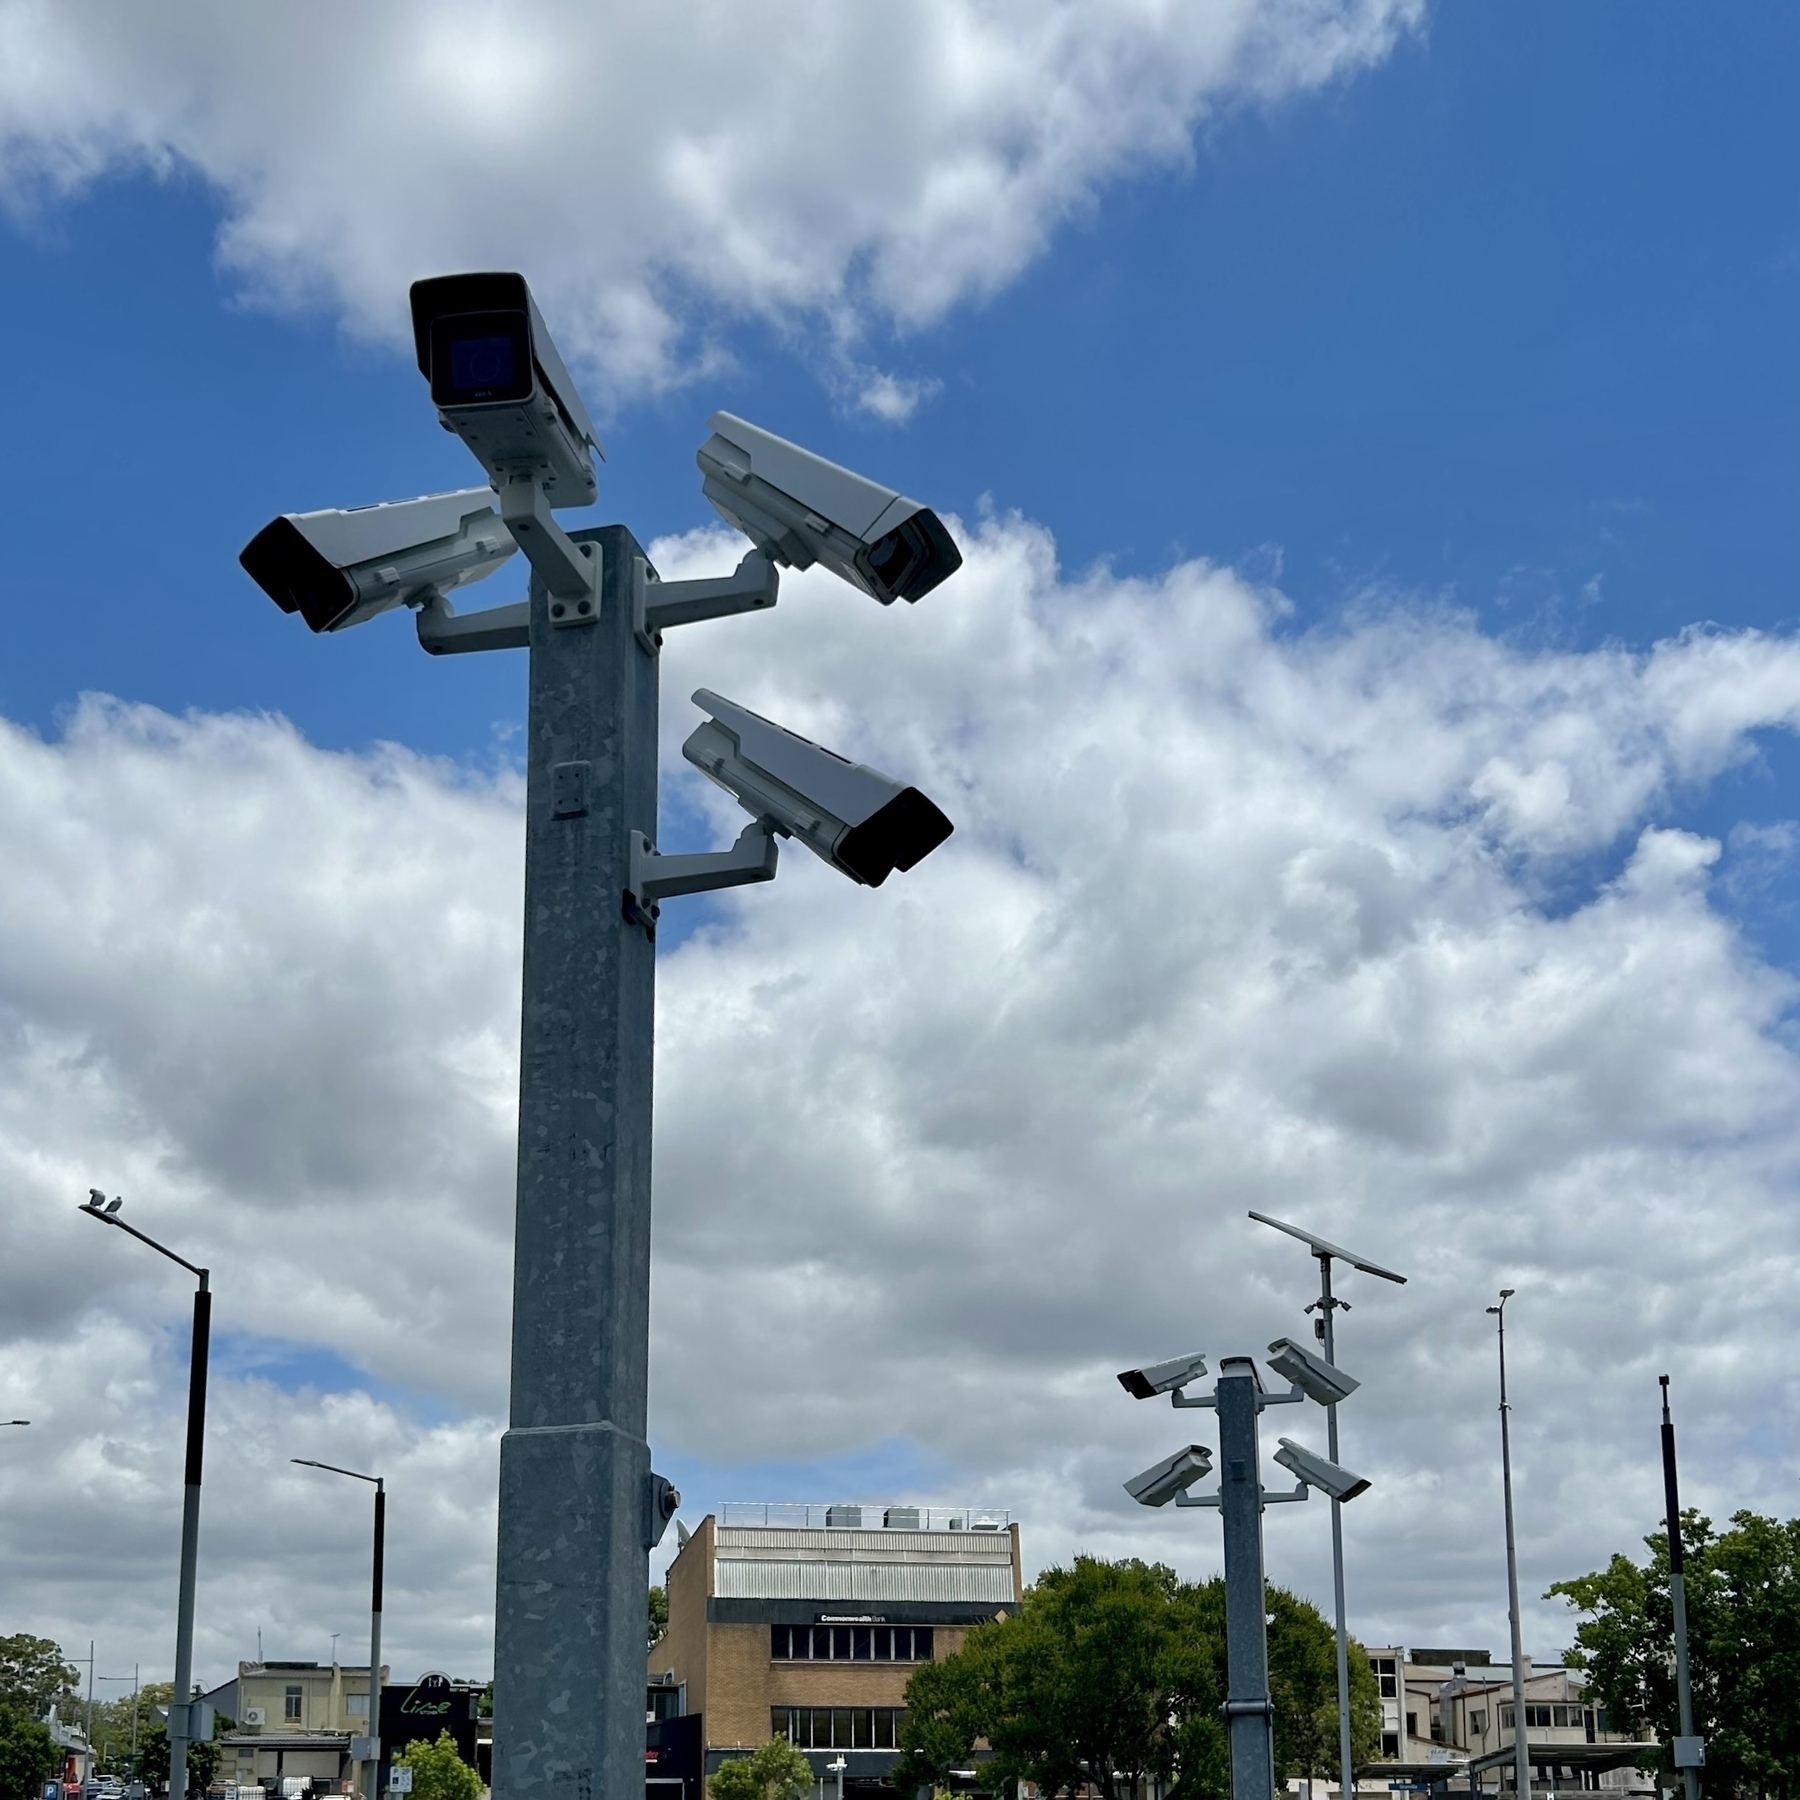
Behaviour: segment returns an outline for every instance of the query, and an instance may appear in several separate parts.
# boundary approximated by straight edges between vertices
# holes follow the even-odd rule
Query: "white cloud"
[[[0,2],[0,185],[16,205],[78,189],[111,168],[195,169],[224,196],[220,257],[253,291],[286,304],[320,300],[343,308],[354,330],[396,335],[410,279],[456,266],[524,267],[566,335],[615,395],[667,381],[718,354],[709,336],[721,316],[770,317],[823,344],[815,359],[881,412],[909,390],[906,381],[860,378],[849,350],[872,321],[914,329],[1013,280],[1067,216],[1132,168],[1181,163],[1196,129],[1225,106],[1309,91],[1378,62],[1422,13],[1423,0],[1217,0],[1205,6],[1116,0],[899,0],[880,9],[791,0],[757,6],[602,6],[563,0],[502,12],[448,0],[317,0],[243,7],[226,0],[185,0],[148,9],[129,0]]]
[[[1643,653],[1538,654],[1485,637],[1465,617],[1395,605],[1330,631],[1294,633],[1279,596],[1199,562],[1150,581],[1060,574],[1046,533],[1006,519],[969,533],[965,571],[917,607],[875,608],[820,575],[789,578],[777,612],[670,634],[663,681],[668,792],[727,840],[731,808],[675,755],[700,681],[925,786],[959,827],[928,863],[870,894],[790,848],[775,886],[739,892],[661,963],[653,1429],[657,1452],[722,1470],[911,1448],[952,1494],[1015,1507],[1034,1563],[1080,1545],[1213,1564],[1211,1525],[1132,1510],[1117,1486],[1189,1423],[1123,1398],[1110,1371],[1159,1352],[1252,1349],[1298,1326],[1314,1272],[1296,1246],[1244,1220],[1247,1206],[1310,1223],[1409,1272],[1404,1290],[1347,1277],[1343,1356],[1366,1384],[1345,1414],[1345,1459],[1378,1482],[1349,1512],[1352,1612],[1371,1636],[1502,1642],[1489,1299],[1510,1284],[1526,1590],[1629,1546],[1659,1516],[1654,1375],[1673,1370],[1699,1504],[1783,1506],[1795,1471],[1795,1273],[1793,980],[1755,954],[1713,898],[1736,852],[1679,827],[1678,804],[1800,715],[1800,641],[1750,632],[1692,634]],[[210,1591],[270,1598],[291,1633],[355,1630],[361,1541],[309,1536],[303,1581],[288,1556],[307,1493],[281,1487],[269,1530],[248,1521],[281,1454],[383,1455],[439,1489],[436,1552],[461,1559],[439,1589],[422,1560],[402,1640],[424,1660],[470,1662],[484,1638],[494,1424],[503,1407],[519,888],[516,784],[385,750],[364,758],[317,752],[277,720],[185,718],[92,700],[56,743],[0,732],[0,1296],[0,1408],[40,1419],[0,1463],[0,1526],[22,1623],[86,1637],[104,1588],[125,1619],[149,1618],[162,1588],[150,1548],[71,1588],[57,1575],[76,1522],[117,1510],[173,1546],[181,1283],[71,1212],[93,1180],[212,1261],[223,1330],[328,1347],[391,1388],[437,1396],[457,1424],[349,1395],[282,1397],[247,1373],[227,1382],[214,1456],[229,1470],[208,1502]],[[1328,1593],[1319,1509],[1270,1515],[1273,1576]],[[657,545],[664,574],[731,564],[724,536]],[[249,1599],[209,1614],[209,1656],[243,1650]],[[1533,1651],[1567,1641],[1553,1608],[1535,1609]],[[1759,881],[1792,846],[1758,835]]]

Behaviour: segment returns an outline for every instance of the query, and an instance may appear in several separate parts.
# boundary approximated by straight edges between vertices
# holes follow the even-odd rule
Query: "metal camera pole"
[[[646,1440],[655,931],[660,900],[774,877],[779,837],[796,838],[847,876],[872,887],[924,857],[953,827],[922,794],[701,689],[695,697],[712,716],[683,753],[738,800],[752,820],[729,851],[664,856],[657,852],[658,652],[665,629],[773,606],[778,564],[823,564],[876,601],[917,600],[961,565],[961,552],[931,509],[721,412],[697,455],[704,495],[753,545],[731,576],[662,583],[624,526],[564,532],[554,511],[594,500],[594,427],[521,275],[482,271],[423,279],[410,290],[416,350],[442,424],[460,434],[487,472],[491,487],[342,512],[282,515],[247,544],[240,562],[277,604],[322,632],[411,605],[421,646],[436,655],[522,648],[529,652],[523,976],[510,1413],[501,1446],[494,1676],[494,1791],[506,1800],[642,1800],[646,1563],[680,1499],[652,1469]],[[496,567],[517,547],[532,568],[527,600],[459,617],[445,595]]]
[[[1504,1307],[1515,1291],[1503,1288],[1500,1292],[1498,1305],[1485,1309],[1497,1319],[1498,1338],[1505,1533],[1508,1578],[1510,1634],[1514,1709],[1515,1778],[1518,1800],[1529,1800],[1531,1787],[1518,1582],[1510,1450],[1509,1414],[1504,1335]]]
[[[167,1730],[170,1758],[169,1793],[177,1800],[186,1795],[188,1748],[192,1733],[192,1656],[197,1574],[197,1546],[203,1460],[211,1300],[208,1271],[187,1261],[118,1216],[121,1200],[107,1202],[100,1190],[90,1190],[90,1200],[79,1210],[105,1224],[119,1228],[196,1276],[191,1346],[174,1681]]]
[[[1219,1427],[1221,1478],[1218,1503],[1222,1521],[1227,1620],[1228,1692],[1224,1708],[1230,1745],[1233,1800],[1269,1800],[1274,1788],[1273,1711],[1268,1680],[1265,1571],[1263,1553],[1257,1418],[1261,1384],[1253,1360],[1246,1358],[1224,1358],[1215,1390]]]
[[[1662,1400],[1661,1442],[1664,1476],[1666,1521],[1669,1553],[1680,1738],[1675,1748],[1675,1761],[1683,1780],[1685,1800],[1700,1800],[1699,1770],[1704,1749],[1694,1730],[1685,1598],[1684,1555],[1681,1533],[1674,1429],[1669,1404],[1669,1376],[1659,1376]]]

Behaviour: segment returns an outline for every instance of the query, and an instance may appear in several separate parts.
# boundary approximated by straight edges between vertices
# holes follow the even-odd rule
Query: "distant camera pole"
[[[132,1686],[132,1729],[130,1753],[132,1775],[135,1780],[138,1745],[138,1726],[140,1667],[135,1663],[132,1677],[98,1677],[101,1681],[122,1683],[128,1680]]]
[[[1669,1552],[1680,1737],[1674,1746],[1674,1761],[1683,1778],[1685,1800],[1700,1800],[1699,1772],[1704,1760],[1704,1741],[1695,1734],[1691,1689],[1684,1575],[1684,1549],[1681,1535],[1675,1436],[1669,1401],[1669,1375],[1659,1376],[1662,1405],[1661,1442],[1664,1475],[1666,1524]]]
[[[1320,1295],[1313,1305],[1318,1311],[1317,1329],[1327,1363],[1335,1366],[1335,1311],[1349,1309],[1348,1304],[1333,1295],[1331,1266],[1334,1258],[1348,1262],[1353,1268],[1403,1286],[1407,1278],[1300,1228],[1251,1210],[1248,1216],[1305,1242],[1319,1263]],[[1352,1741],[1341,1501],[1334,1497],[1331,1506],[1341,1798],[1351,1800],[1356,1789]],[[1328,1403],[1328,1457],[1335,1463],[1339,1454],[1337,1403]]]
[[[369,1688],[366,1737],[369,1741],[369,1754],[365,1760],[366,1780],[366,1800],[379,1800],[379,1772],[382,1752],[379,1737],[385,1522],[385,1479],[312,1459],[290,1458],[295,1465],[336,1473],[374,1486]]]
[[[1284,1437],[1274,1460],[1300,1478],[1292,1492],[1270,1493],[1261,1486],[1257,1420],[1267,1406],[1301,1403],[1307,1397],[1329,1405],[1359,1384],[1285,1338],[1271,1345],[1270,1367],[1293,1383],[1287,1395],[1266,1393],[1252,1357],[1224,1357],[1212,1394],[1188,1398],[1185,1387],[1205,1374],[1205,1359],[1198,1353],[1118,1374],[1122,1387],[1139,1400],[1167,1392],[1175,1408],[1213,1408],[1218,1415],[1221,1482],[1216,1494],[1197,1496],[1188,1491],[1212,1466],[1208,1450],[1191,1444],[1123,1484],[1138,1504],[1159,1508],[1171,1499],[1180,1507],[1215,1507],[1221,1512],[1225,1569],[1228,1689],[1224,1706],[1231,1756],[1232,1800],[1269,1800],[1274,1790],[1273,1713],[1268,1674],[1266,1592],[1261,1514],[1268,1504],[1303,1501],[1314,1486],[1340,1502],[1366,1491],[1370,1482]]]
[[[1485,1310],[1497,1319],[1505,1533],[1508,1581],[1514,1711],[1515,1778],[1518,1800],[1529,1800],[1531,1785],[1517,1563],[1510,1447],[1509,1415],[1504,1330],[1504,1307],[1515,1291],[1509,1288],[1499,1291],[1499,1303]]]
[[[825,567],[878,601],[917,600],[961,565],[960,551],[931,510],[728,414],[717,414],[697,455],[705,497],[753,546],[730,577],[663,583],[623,525],[565,533],[553,512],[595,499],[597,434],[521,275],[486,272],[421,280],[410,290],[416,350],[442,424],[459,434],[486,470],[491,486],[382,506],[281,516],[255,535],[239,560],[273,600],[317,631],[334,631],[402,605],[415,609],[418,640],[429,653],[529,650],[521,1054],[510,1414],[501,1446],[495,1637],[494,1792],[504,1800],[643,1800],[646,1565],[680,1498],[652,1469],[646,1444],[655,932],[662,900],[774,877],[780,839],[798,841],[848,877],[871,887],[918,862],[950,834],[950,821],[916,789],[842,758],[704,689],[696,697],[711,716],[684,743],[684,754],[750,815],[728,850],[669,856],[656,851],[659,645],[668,628],[773,606],[779,565]],[[495,568],[518,548],[532,568],[527,600],[459,617],[445,596]]]
[[[118,1216],[123,1199],[108,1200],[98,1189],[91,1189],[89,1199],[79,1210],[100,1222],[122,1230],[196,1277],[191,1347],[174,1682],[167,1727],[170,1761],[170,1795],[178,1800],[186,1795],[188,1751],[192,1733],[192,1658],[197,1569],[197,1549],[204,1443],[211,1300],[208,1270],[194,1265]]]

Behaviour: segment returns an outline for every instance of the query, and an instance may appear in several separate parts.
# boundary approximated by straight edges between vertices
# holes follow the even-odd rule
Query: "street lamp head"
[[[1512,1297],[1516,1290],[1509,1288],[1500,1290],[1500,1299],[1504,1301]]]

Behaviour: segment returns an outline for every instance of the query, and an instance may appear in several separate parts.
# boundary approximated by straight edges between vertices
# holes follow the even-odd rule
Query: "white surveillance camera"
[[[1126,1481],[1123,1486],[1139,1504],[1150,1507],[1162,1507],[1208,1474],[1212,1465],[1212,1454],[1206,1446],[1188,1445],[1169,1457]]]
[[[697,452],[705,496],[722,516],[779,563],[804,570],[816,561],[886,605],[898,598],[916,601],[961,567],[961,552],[936,514],[924,506],[726,412],[708,420],[713,434]]]
[[[1291,1339],[1281,1338],[1269,1344],[1268,1365],[1272,1370],[1298,1387],[1310,1398],[1323,1405],[1332,1406],[1348,1398],[1360,1385],[1359,1381]]]
[[[1369,1481],[1309,1450],[1291,1439],[1282,1437],[1274,1460],[1299,1478],[1305,1485],[1319,1490],[1334,1500],[1349,1501],[1371,1486]]]
[[[516,542],[497,512],[494,490],[482,487],[347,510],[332,509],[279,517],[259,531],[239,556],[243,569],[286,613],[298,612],[315,633],[341,629],[403,604],[417,603],[488,574],[514,553]]]
[[[521,274],[495,272],[441,276],[415,282],[409,292],[417,358],[445,427],[459,434],[499,487],[518,477],[539,485],[552,508],[592,503],[598,490],[590,452],[604,453],[594,427]]]
[[[708,690],[699,689],[692,699],[712,717],[691,734],[682,747],[686,758],[734,796],[751,816],[804,843],[825,861],[859,883],[878,887],[894,869],[909,870],[952,834],[952,822],[919,790],[844,758]]]
[[[1117,1378],[1127,1392],[1140,1399],[1179,1389],[1207,1373],[1204,1353],[1193,1353],[1142,1368],[1120,1372]]]

